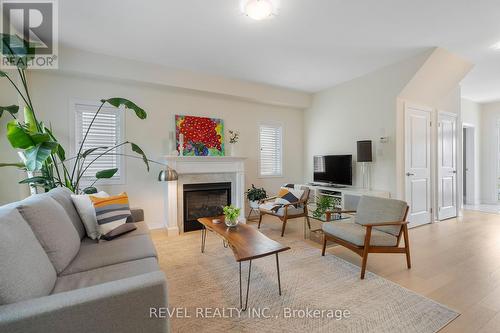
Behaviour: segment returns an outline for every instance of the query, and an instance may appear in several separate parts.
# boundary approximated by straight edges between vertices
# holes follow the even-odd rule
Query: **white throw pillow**
[[[81,195],[71,195],[72,200],[84,225],[86,232],[88,237],[95,240],[99,238],[100,234],[98,230],[96,214],[95,209],[92,202],[87,194]],[[101,191],[97,193],[91,195],[98,197],[106,197],[110,196],[105,192]]]

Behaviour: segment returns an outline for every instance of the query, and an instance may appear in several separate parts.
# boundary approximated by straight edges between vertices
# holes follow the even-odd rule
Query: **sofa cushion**
[[[322,229],[326,233],[359,246],[363,247],[366,233],[366,227],[356,223],[354,223],[351,218],[350,220],[339,222],[328,222],[323,224]],[[397,246],[397,237],[387,233],[374,229],[372,229],[370,241],[370,245],[379,246]]]
[[[103,241],[97,242],[88,238],[84,238],[81,245],[80,250],[75,258],[60,275],[66,275],[116,264],[128,261],[152,257],[158,257],[155,248],[149,234],[144,235],[139,235],[132,237],[122,237],[109,241]]]
[[[57,278],[55,269],[45,252],[27,223],[16,209],[8,208],[0,208],[0,304],[8,304],[32,298],[44,296],[50,294],[53,288]]]
[[[120,238],[124,238],[136,236],[141,235],[149,235],[150,233],[149,227],[147,226],[146,222],[135,222],[137,223],[133,223],[137,228],[137,229],[131,232],[122,235],[118,237]]]
[[[81,241],[77,231],[63,207],[57,202],[49,196],[42,194],[32,196],[24,200],[19,204],[18,209],[21,214],[30,226],[58,273],[62,272],[73,259],[79,251]]]
[[[76,195],[72,194],[71,197],[73,203],[79,215],[84,226],[85,231],[87,236],[92,239],[98,239],[100,235],[97,226],[97,219],[95,209],[90,198],[88,194]],[[93,195],[99,197],[109,197],[108,193],[101,191]]]
[[[78,233],[81,240],[86,235],[85,228],[78,212],[75,207],[71,198],[72,192],[66,188],[60,187],[53,189],[46,194],[51,197],[56,201],[63,207],[70,219]]]
[[[362,196],[357,207],[356,222],[363,225],[372,223],[393,222],[402,221],[405,216],[407,205],[407,203],[403,201],[378,197],[368,196]],[[389,233],[397,236],[400,232],[401,226],[383,226],[381,227],[373,227],[375,229]]]
[[[150,257],[152,258],[147,258],[120,263],[78,273],[62,276],[57,279],[56,284],[52,293],[58,293],[82,288],[135,276],[160,270],[158,263],[156,258]]]

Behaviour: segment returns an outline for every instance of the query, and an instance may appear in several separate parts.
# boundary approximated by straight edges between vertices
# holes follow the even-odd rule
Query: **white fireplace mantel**
[[[163,159],[169,167],[175,170],[179,176],[179,182],[175,181],[167,182],[165,188],[165,207],[167,211],[165,215],[166,220],[165,223],[169,235],[179,235],[179,224],[180,216],[178,212],[182,215],[178,190],[179,183],[182,183],[182,179],[187,178],[191,175],[204,175],[210,180],[210,175],[231,174],[232,178],[231,184],[232,188],[231,200],[233,205],[241,208],[240,220],[245,221],[245,205],[244,197],[245,175],[244,162],[246,158],[242,157],[232,157],[228,156],[222,157],[196,156],[165,156]]]

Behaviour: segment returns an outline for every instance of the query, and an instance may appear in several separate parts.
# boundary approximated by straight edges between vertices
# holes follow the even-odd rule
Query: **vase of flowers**
[[[260,201],[266,198],[267,198],[267,194],[264,188],[256,188],[254,184],[252,184],[251,188],[246,191],[245,193],[250,204],[250,207],[254,209],[258,209]]]
[[[229,129],[228,134],[229,143],[228,147],[230,151],[230,156],[238,156],[239,153],[237,148],[239,140],[239,133],[238,131],[230,130]]]
[[[241,209],[236,207],[232,205],[228,206],[223,207],[223,211],[225,218],[225,224],[229,227],[234,227],[239,223],[238,218],[240,214]]]

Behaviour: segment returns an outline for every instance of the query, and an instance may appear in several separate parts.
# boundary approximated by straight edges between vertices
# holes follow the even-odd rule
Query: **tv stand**
[[[347,186],[343,185],[338,185],[332,184],[330,185],[326,185],[326,187],[329,187],[339,189],[347,188]]]
[[[313,183],[309,183],[307,186],[311,189],[310,203],[314,204],[317,198],[323,196],[329,196],[334,198],[335,204],[337,207],[350,210],[356,207],[360,197],[363,195],[375,196],[380,197],[390,198],[390,192],[384,191],[370,190],[366,189],[340,185],[326,185]]]

